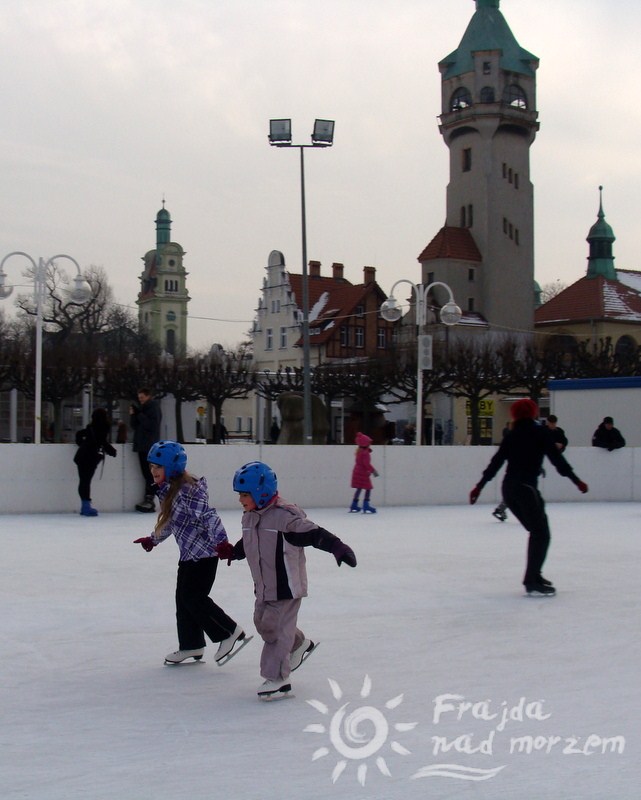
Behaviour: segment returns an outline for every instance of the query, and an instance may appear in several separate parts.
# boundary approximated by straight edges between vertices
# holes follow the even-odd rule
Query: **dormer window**
[[[527,103],[527,97],[522,87],[517,84],[510,84],[505,89],[503,95],[503,102],[512,107],[526,110],[528,106]]]

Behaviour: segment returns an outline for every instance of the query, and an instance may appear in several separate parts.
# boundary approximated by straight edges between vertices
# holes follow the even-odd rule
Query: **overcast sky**
[[[3,0],[0,9],[0,256],[21,249],[35,257],[69,253],[82,264],[105,267],[118,302],[134,307],[144,253],[155,246],[155,217],[164,196],[173,220],[172,239],[185,247],[190,295],[189,345],[238,344],[251,324],[270,250],[282,250],[289,270],[301,271],[300,176],[298,151],[268,147],[269,118],[291,117],[295,143],[308,143],[315,117],[336,120],[334,147],[306,153],[308,258],[321,261],[326,275],[333,261],[344,262],[347,279],[360,283],[363,265],[373,266],[385,292],[398,277],[421,281],[417,256],[444,223],[449,155],[436,126],[441,103],[438,61],[457,47],[476,6],[469,0],[179,0]],[[599,184],[603,184],[605,213],[617,237],[614,248],[618,268],[641,269],[638,236],[641,201],[641,105],[639,99],[641,4],[622,0],[503,0],[500,7],[520,45],[539,56],[538,109],[541,128],[531,151],[531,174],[535,189],[535,276],[540,284],[575,281],[586,272],[587,232],[597,217]],[[21,280],[22,263],[17,257],[4,266],[12,283]]]

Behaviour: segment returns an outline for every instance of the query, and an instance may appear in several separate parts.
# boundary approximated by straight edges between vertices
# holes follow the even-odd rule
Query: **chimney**
[[[375,282],[376,268],[369,266],[363,266],[363,281],[365,285]]]
[[[344,266],[342,263],[334,262],[332,265],[332,276],[334,280],[343,280],[343,276]]]
[[[312,278],[320,278],[320,272],[321,262],[317,261],[309,261],[309,276]]]

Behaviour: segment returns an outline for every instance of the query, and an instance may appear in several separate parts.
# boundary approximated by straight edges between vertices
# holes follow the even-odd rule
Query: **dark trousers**
[[[91,482],[96,470],[97,466],[96,462],[92,461],[80,461],[77,465],[79,479],[78,492],[81,500],[91,501]]]
[[[138,452],[140,467],[145,483],[145,496],[155,496],[155,484],[150,469],[149,463],[147,459],[148,452]]]
[[[236,622],[208,597],[214,582],[219,559],[214,557],[194,561],[181,561],[178,565],[176,592],[176,613],[179,649],[183,650],[196,649],[206,646],[204,634],[208,636],[212,642],[219,642],[229,637],[236,628]]]
[[[543,498],[536,487],[523,483],[514,481],[503,481],[503,498],[509,509],[529,533],[526,570],[523,580],[523,584],[534,584],[540,580],[541,572],[548,550],[551,536]]]

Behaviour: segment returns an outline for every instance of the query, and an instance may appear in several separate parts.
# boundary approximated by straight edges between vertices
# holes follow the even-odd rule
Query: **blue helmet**
[[[185,450],[181,444],[173,441],[157,441],[150,449],[147,458],[149,463],[158,465],[164,467],[166,480],[169,480],[180,475],[185,472],[187,461],[187,455]]]
[[[244,465],[235,472],[233,480],[233,490],[237,492],[245,492],[250,494],[258,509],[264,508],[277,493],[277,477],[274,471],[265,463],[258,461],[253,461]]]

